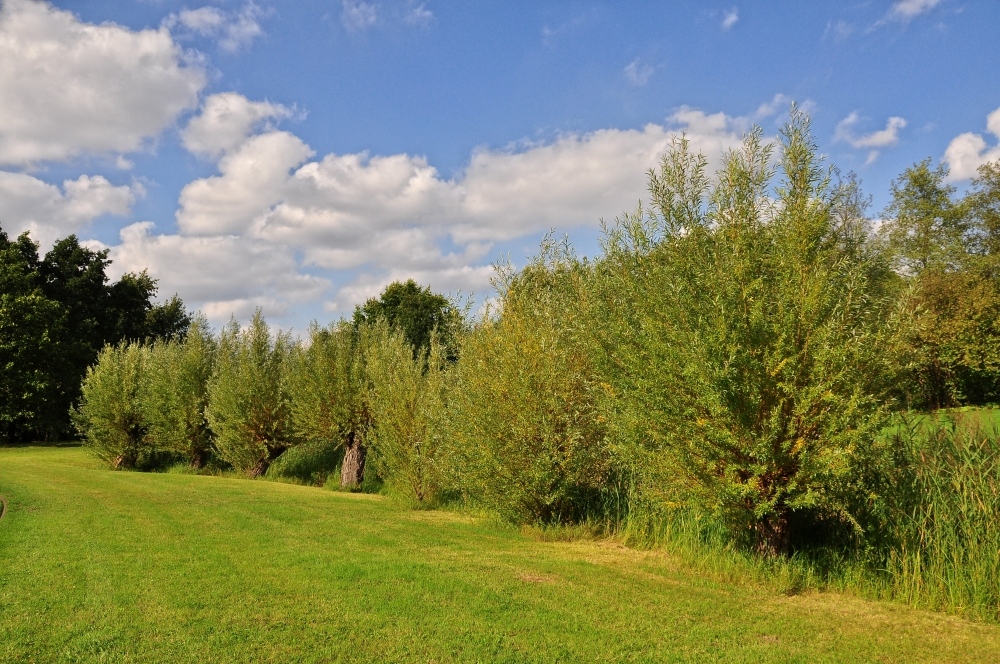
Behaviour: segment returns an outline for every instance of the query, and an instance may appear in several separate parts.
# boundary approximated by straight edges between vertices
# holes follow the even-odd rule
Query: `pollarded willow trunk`
[[[265,474],[269,467],[288,447],[282,446],[275,447],[267,446],[267,455],[258,460],[256,464],[247,470],[247,474],[249,478],[257,478],[261,477]]]
[[[791,530],[790,521],[787,513],[782,512],[770,515],[758,523],[756,528],[758,537],[757,546],[759,552],[764,555],[772,557],[789,555],[791,546]]]
[[[351,432],[345,444],[345,451],[341,474],[341,486],[345,488],[356,488],[363,482],[366,452],[361,435],[356,432]]]
[[[115,458],[112,465],[115,470],[130,470],[134,469],[137,463],[137,455],[133,452],[127,452],[119,455]]]
[[[209,453],[207,450],[195,449],[190,452],[189,465],[192,469],[200,469],[204,467],[208,461]]]

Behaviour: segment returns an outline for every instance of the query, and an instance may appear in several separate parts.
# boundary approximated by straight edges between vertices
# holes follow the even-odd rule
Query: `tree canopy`
[[[107,250],[95,251],[81,244],[73,235],[58,241],[42,258],[38,246],[26,233],[11,241],[0,228],[0,416],[7,440],[64,435],[69,429],[69,407],[79,398],[81,380],[104,346],[130,340],[178,337],[187,329],[191,319],[177,295],[162,304],[156,304],[157,282],[145,272],[127,273],[113,283],[106,274],[110,263]]]

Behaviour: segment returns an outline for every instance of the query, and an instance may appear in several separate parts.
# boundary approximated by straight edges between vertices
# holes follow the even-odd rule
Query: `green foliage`
[[[215,370],[209,385],[208,423],[215,435],[215,445],[221,458],[251,477],[260,477],[280,454],[297,442],[293,432],[290,401],[284,378],[291,350],[291,341],[287,334],[279,333],[273,337],[261,311],[257,309],[248,328],[243,328],[234,320],[221,332]]]
[[[134,343],[123,342],[115,346],[107,346],[99,355],[96,364],[89,369],[82,385],[82,396],[79,404],[72,414],[76,425],[94,455],[115,469],[132,469],[147,463],[160,451],[149,433],[150,424],[145,407],[150,391],[150,349]]]
[[[150,436],[162,447],[183,456],[195,469],[207,464],[213,446],[212,435],[206,415],[209,399],[208,385],[213,373],[217,345],[204,317],[192,320],[183,340],[160,341],[151,347],[148,371],[150,378],[150,394],[147,400],[147,411],[150,424]]]
[[[580,312],[573,304],[579,281],[585,277],[586,268],[575,259],[567,246],[548,241],[541,255],[519,275],[501,269],[498,280],[499,301],[495,316],[487,315],[464,341],[449,402],[450,435],[457,480],[461,490],[513,523],[573,521],[584,517],[593,508],[608,475],[609,459],[605,444],[605,428],[596,410],[590,385],[593,377],[590,356],[580,339],[582,322]]]
[[[412,348],[403,335],[382,324],[374,327],[370,332],[371,340],[368,348],[367,371],[371,385],[370,402],[371,426],[368,440],[376,470],[390,487],[418,503],[428,503],[437,500],[442,489],[442,453],[447,424],[445,406],[448,364],[442,344],[432,335],[428,351],[413,358]]]
[[[456,353],[458,337],[464,326],[463,313],[445,296],[433,293],[429,287],[422,288],[411,279],[404,283],[397,281],[387,286],[378,299],[372,298],[354,310],[354,326],[373,323],[383,319],[393,328],[400,329],[413,349],[414,357],[429,350],[432,333],[437,332],[439,340],[448,350],[449,357],[453,360],[457,357]]]
[[[779,159],[784,179],[772,194],[772,149],[757,130],[748,135],[711,184],[704,174],[705,160],[690,154],[686,140],[678,141],[650,179],[655,211],[627,216],[608,232],[606,254],[595,279],[594,312],[599,362],[606,385],[605,413],[615,423],[626,466],[640,462],[638,481],[670,482],[663,496],[685,495],[694,505],[723,516],[737,537],[747,537],[767,552],[787,552],[795,536],[793,521],[803,516],[858,526],[865,509],[865,487],[858,484],[862,469],[882,463],[876,437],[886,413],[886,350],[891,334],[884,262],[878,253],[844,241],[845,196],[821,169],[804,115],[796,112],[783,130]]]
[[[294,348],[287,380],[293,424],[296,434],[300,438],[336,448],[342,446],[352,433],[361,431],[367,423],[367,382],[365,374],[363,353],[364,333],[343,321],[324,328],[314,324],[309,328],[309,341]]]
[[[882,215],[887,221],[880,230],[888,240],[898,268],[905,274],[918,275],[927,270],[949,270],[958,268],[963,262],[967,224],[961,208],[951,199],[955,189],[945,183],[948,171],[942,166],[931,170],[931,160],[927,159],[905,170],[891,185],[892,202]]]
[[[1000,399],[1000,273],[997,268],[1000,245],[1000,170],[994,165],[984,165],[969,194],[956,202],[953,187],[946,185],[947,170],[942,166],[931,171],[929,159],[908,169],[893,185],[893,201],[884,214],[888,219],[881,229],[901,271],[910,284],[904,299],[913,322],[906,334],[900,358],[906,380],[900,391],[911,406],[931,409],[962,404],[984,404]]]
[[[0,423],[9,442],[15,440],[19,427],[43,428],[41,419],[50,414],[48,405],[56,391],[55,377],[61,332],[65,324],[63,308],[44,294],[37,271],[37,247],[25,233],[12,243],[0,230]]]
[[[153,337],[168,338],[187,323],[183,303],[176,296],[163,305],[153,305],[157,282],[146,273],[126,274],[119,281],[109,284],[107,251],[94,251],[82,246],[74,235],[59,241],[40,260],[37,246],[25,233],[12,243],[0,229],[0,321],[23,321],[23,325],[0,325],[0,384],[9,395],[6,407],[0,406],[0,422],[5,423],[8,440],[65,435],[70,428],[69,411],[72,403],[80,396],[80,383],[104,346],[125,340],[140,341]]]
[[[1000,618],[1000,511],[1000,433],[995,426],[985,426],[976,414],[955,413],[937,418],[905,419],[894,428],[893,444],[897,457],[893,466],[892,491],[885,535],[893,540],[885,565],[886,594],[916,606],[948,610],[979,618],[994,620]]]

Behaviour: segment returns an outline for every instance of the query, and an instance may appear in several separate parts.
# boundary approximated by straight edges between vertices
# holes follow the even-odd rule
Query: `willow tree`
[[[607,233],[605,252],[594,279],[595,331],[607,414],[628,454],[661,467],[660,480],[681,486],[699,507],[719,513],[737,532],[750,537],[763,552],[788,552],[798,514],[858,526],[866,494],[857,487],[861,471],[880,458],[876,435],[885,416],[885,351],[890,335],[885,281],[890,273],[885,260],[864,241],[864,221],[850,215],[851,195],[833,184],[830,172],[821,166],[805,115],[795,110],[782,133],[778,157],[782,179],[775,183],[774,145],[763,140],[760,128],[749,133],[712,180],[706,173],[706,160],[680,138],[649,177],[652,209],[623,216]]]
[[[368,421],[368,385],[365,370],[365,352],[369,331],[366,324],[357,328],[349,323],[342,321],[323,328],[315,324],[310,327],[308,342],[294,351],[287,384],[291,400],[292,423],[298,438],[323,445],[342,448],[344,455],[341,471],[341,485],[345,487],[359,486],[364,478],[366,451],[364,436]]]
[[[114,469],[133,469],[146,462],[161,449],[149,434],[150,423],[147,413],[147,405],[150,392],[149,367],[150,349],[136,343],[123,342],[114,346],[106,346],[99,354],[96,362],[88,369],[81,387],[82,394],[79,403],[70,413],[78,430],[84,437],[84,443],[94,455]]]
[[[431,335],[428,348],[414,357],[413,348],[401,331],[382,324],[373,328],[367,356],[366,371],[370,381],[369,399],[371,418],[368,440],[375,468],[386,484],[417,503],[428,503],[437,499],[443,487],[446,391],[448,370],[447,350],[435,334]]]
[[[518,274],[503,268],[495,281],[499,300],[494,315],[486,315],[465,338],[449,389],[449,459],[454,465],[460,490],[513,523],[568,522],[584,518],[597,507],[610,470],[604,424],[596,409],[591,355],[580,337],[585,332],[582,312],[576,301],[580,281],[585,278],[587,267],[573,255],[569,247],[547,239],[539,256]]]
[[[159,341],[152,347],[149,367],[150,379],[150,396],[148,402],[150,433],[165,448],[184,456],[193,468],[200,468],[207,462],[213,448],[212,433],[208,425],[209,382],[212,376],[216,353],[216,344],[205,318],[198,316],[190,323],[182,340],[177,338],[166,341]]]
[[[293,433],[290,402],[284,379],[292,344],[290,337],[282,333],[272,336],[262,313],[258,308],[249,326],[243,328],[234,320],[221,332],[215,370],[209,386],[208,423],[215,435],[215,444],[220,457],[251,477],[261,476],[282,453],[298,441]]]

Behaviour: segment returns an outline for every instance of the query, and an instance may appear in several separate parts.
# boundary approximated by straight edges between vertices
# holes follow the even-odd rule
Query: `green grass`
[[[192,475],[115,472],[100,469],[81,448],[0,448],[0,490],[10,509],[0,524],[0,662],[101,661],[419,661],[583,661],[799,661],[1000,661],[1000,627],[825,592],[785,596],[765,584],[736,583],[693,572],[681,559],[652,551],[634,551],[609,542],[552,542],[448,512],[409,511],[383,498],[280,483]]]

